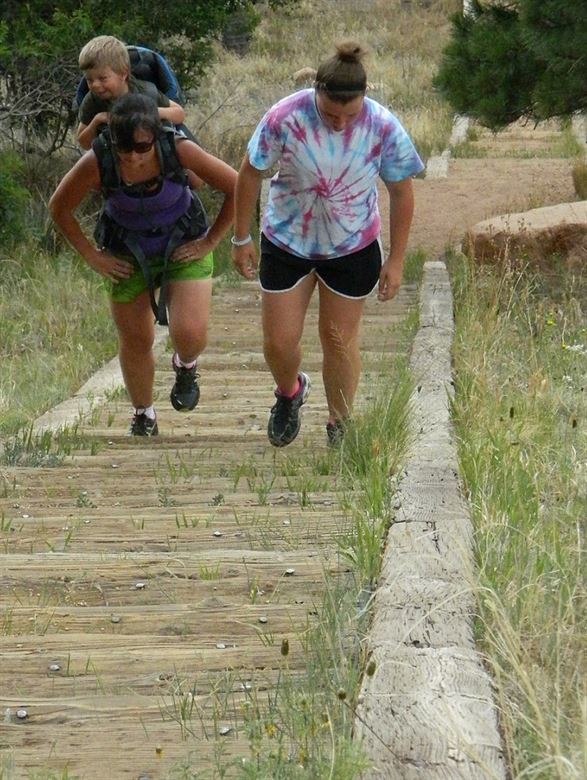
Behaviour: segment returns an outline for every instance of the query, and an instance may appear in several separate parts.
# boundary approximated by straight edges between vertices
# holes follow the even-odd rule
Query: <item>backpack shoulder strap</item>
[[[176,138],[183,136],[177,133],[173,127],[168,126],[164,126],[164,130],[159,138],[157,146],[160,162],[162,174],[165,178],[178,182],[184,185],[188,185],[188,176],[178,157],[176,145]]]
[[[109,128],[105,128],[92,142],[92,149],[97,158],[100,175],[102,192],[104,197],[108,197],[113,192],[120,188],[121,180],[117,157],[113,150]]]

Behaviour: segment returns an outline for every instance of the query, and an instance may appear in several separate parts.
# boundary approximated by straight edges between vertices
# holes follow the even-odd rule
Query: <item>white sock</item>
[[[178,367],[182,367],[188,369],[195,367],[197,362],[197,359],[187,362],[183,361],[179,356],[177,352],[174,355],[173,360],[174,364]]]
[[[140,415],[141,414],[145,414],[146,417],[152,420],[156,419],[156,413],[153,405],[146,407],[135,407],[135,413]]]

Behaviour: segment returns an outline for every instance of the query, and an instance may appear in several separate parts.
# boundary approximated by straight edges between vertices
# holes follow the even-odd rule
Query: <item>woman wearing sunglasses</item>
[[[160,322],[168,316],[169,334],[174,347],[173,366],[177,377],[171,393],[171,403],[179,412],[194,409],[200,397],[195,363],[206,345],[211,298],[214,249],[232,225],[236,171],[189,140],[173,135],[162,126],[155,103],[141,94],[128,94],[116,100],[111,112],[109,129],[62,179],[49,203],[52,217],[68,242],[106,282],[119,339],[119,357],[124,380],[134,411],[129,434],[151,437],[159,432],[153,403],[154,363],[154,309]],[[95,235],[97,246],[86,237],[74,212],[93,192],[102,192],[104,205]],[[196,175],[225,196],[215,221],[208,228],[206,216],[190,185]],[[153,294],[154,288],[160,288],[160,301],[156,304]]]

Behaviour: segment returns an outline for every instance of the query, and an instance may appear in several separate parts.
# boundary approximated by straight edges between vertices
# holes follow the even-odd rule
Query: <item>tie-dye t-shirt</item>
[[[367,246],[380,236],[381,222],[377,201],[377,177],[386,182],[401,181],[422,171],[424,166],[410,138],[396,117],[387,108],[366,97],[361,115],[344,130],[335,132],[323,121],[316,107],[314,89],[307,89],[296,93],[278,102],[264,115],[248,145],[248,154],[251,165],[258,170],[267,170],[277,163],[279,169],[270,182],[268,203],[263,218],[262,232],[274,243],[289,252],[305,258],[330,258],[350,254]]]

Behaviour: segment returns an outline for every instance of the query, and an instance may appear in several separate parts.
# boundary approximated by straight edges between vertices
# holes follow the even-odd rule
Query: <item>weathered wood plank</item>
[[[343,582],[348,572],[339,555],[338,540],[351,523],[342,506],[345,485],[335,477],[322,477],[323,462],[331,457],[325,442],[326,403],[320,379],[321,357],[317,329],[317,307],[312,304],[304,340],[304,365],[315,379],[300,438],[285,453],[269,447],[266,436],[267,416],[274,401],[273,384],[261,354],[259,294],[256,285],[244,284],[238,289],[215,289],[209,347],[201,360],[202,401],[193,413],[177,415],[167,401],[173,378],[169,353],[157,359],[156,390],[161,436],[153,441],[134,441],[125,436],[130,418],[126,401],[104,395],[79,431],[86,439],[55,467],[2,467],[0,483],[0,627],[0,707],[5,715],[2,731],[2,758],[12,757],[14,779],[47,769],[89,779],[165,777],[181,763],[193,771],[213,767],[215,750],[229,756],[250,756],[243,724],[243,708],[248,700],[263,708],[285,670],[280,641],[288,639],[287,675],[303,675],[305,631],[312,625],[328,583]],[[416,300],[415,288],[403,288],[391,306],[368,300],[363,331],[364,377],[357,406],[362,406],[386,361],[406,347],[398,342],[399,327]],[[193,685],[196,693],[193,713],[182,726],[177,710],[187,702]],[[14,715],[18,707],[27,708],[28,718],[21,721]],[[232,728],[226,737],[217,730],[223,724]]]

